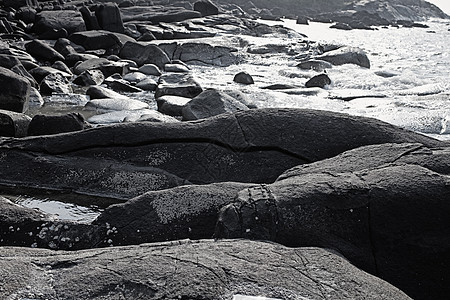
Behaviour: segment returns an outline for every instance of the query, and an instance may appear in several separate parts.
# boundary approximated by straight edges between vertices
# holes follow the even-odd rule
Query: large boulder
[[[31,86],[30,81],[26,78],[15,73],[6,68],[0,67],[0,86],[2,87],[0,90],[0,109],[13,111],[21,113],[27,111],[29,103],[29,98]]]
[[[72,87],[69,81],[65,76],[60,73],[53,73],[48,75],[41,81],[40,86],[40,91],[42,95],[52,95],[53,93],[68,94],[72,93],[73,91]]]
[[[182,116],[182,111],[185,106],[188,102],[192,100],[191,98],[182,97],[178,96],[163,96],[156,99],[158,108],[158,111],[167,115],[174,116]]]
[[[165,73],[159,78],[158,85],[155,92],[155,99],[166,95],[178,96],[188,98],[193,98],[200,94],[203,90],[199,83],[198,83],[190,73]]]
[[[24,45],[27,51],[27,52],[37,59],[40,60],[53,62],[58,61],[64,61],[65,57],[58,52],[47,44],[39,40],[34,40]]]
[[[202,0],[194,3],[194,10],[200,12],[202,16],[217,15],[219,12],[219,10],[217,6],[210,1],[208,0]]]
[[[159,47],[166,52],[169,57],[173,60],[180,60],[187,63],[194,64],[221,66],[229,66],[238,62],[239,58],[233,53],[237,52],[237,49],[231,47],[210,45],[209,43],[193,42],[180,43],[160,44]]]
[[[122,48],[119,55],[122,58],[131,60],[135,62],[140,66],[147,64],[153,64],[157,66],[161,69],[163,69],[165,64],[170,62],[170,60],[165,52],[155,45],[150,44],[146,45],[138,42],[126,42]]]
[[[120,33],[125,33],[124,25],[122,19],[121,13],[117,4],[113,3],[106,3],[104,4],[100,4],[97,8],[95,12],[96,17],[99,25],[103,30]]]
[[[82,62],[78,64],[73,68],[73,72],[77,75],[79,75],[86,71],[91,70],[97,69],[101,71],[105,78],[110,76],[114,74],[124,75],[129,72],[129,67],[127,63],[123,62],[117,62],[111,61],[105,58],[93,58]]]
[[[72,163],[74,168],[79,169],[78,160],[83,158],[92,163],[93,159],[104,159],[111,164],[119,166],[123,164],[139,168],[155,181],[160,177],[150,167],[193,183],[201,184],[228,181],[260,183],[271,183],[286,170],[295,166],[321,160],[361,146],[386,143],[420,143],[430,147],[441,146],[445,143],[372,119],[322,111],[294,109],[257,109],[222,115],[194,122],[168,123],[124,123],[111,126],[99,127],[69,134],[10,140],[0,140],[0,156],[5,153],[2,164],[9,172],[1,175],[0,184],[4,182],[13,183],[19,186],[32,184],[36,186],[69,185],[72,189],[82,191],[86,186],[80,182],[89,182],[89,190],[99,193],[111,193],[104,188],[105,179],[98,181],[103,175],[97,171],[84,172],[81,181],[71,181],[65,172],[54,176],[58,181],[48,181],[35,172],[47,170],[48,166],[37,167],[41,161],[30,162],[20,159],[9,158],[7,154],[35,152],[50,157],[56,155],[65,162],[67,169]],[[150,190],[151,184],[138,180],[136,176],[125,177],[125,172],[123,180],[138,188],[128,190],[127,195],[138,196],[133,192]],[[165,186],[154,183],[154,187]],[[25,178],[20,173],[28,173]],[[139,113],[138,118],[145,113]]]
[[[28,135],[32,136],[54,134],[77,131],[84,129],[84,118],[81,114],[77,113],[69,113],[71,114],[59,115],[35,115],[29,124],[28,131]]]
[[[151,24],[157,24],[161,22],[171,23],[174,22],[180,22],[188,19],[199,18],[202,16],[200,12],[186,9],[180,7],[168,6],[167,5],[163,6],[154,5],[152,6],[136,6],[124,8],[121,8],[122,18],[124,22],[138,21],[146,23],[151,22]]]
[[[213,89],[209,89],[204,91],[194,98],[183,107],[182,112],[183,120],[194,120],[207,118],[218,115],[224,113],[231,113],[242,110],[248,110],[249,108],[237,100],[225,93]]]
[[[69,40],[76,44],[83,46],[87,50],[107,49],[114,48],[120,49],[126,42],[130,41],[134,41],[134,39],[126,35],[119,33],[102,30],[93,30],[87,31],[77,32],[69,36]]]
[[[278,299],[323,299],[325,294],[334,299],[356,299],[362,296],[375,300],[388,299],[409,300],[408,296],[393,286],[352,266],[346,259],[332,251],[315,248],[303,248],[293,249],[270,243],[239,240],[227,241],[188,241],[184,240],[155,244],[148,244],[126,247],[115,247],[67,252],[57,252],[49,250],[6,247],[1,248],[0,267],[1,298],[6,299],[11,295],[17,295],[18,299],[26,299],[39,298],[52,300],[61,299],[136,299],[143,298],[151,300],[164,299],[242,299],[240,295],[261,295]]]
[[[3,54],[0,54],[0,67],[2,67],[8,69],[21,76],[25,77],[29,80],[32,87],[37,87],[37,84],[33,77],[27,70],[16,56]]]
[[[450,222],[446,216],[450,213],[450,181],[447,175],[443,175],[417,165],[402,165],[397,166],[385,165],[360,171],[341,173],[335,171],[305,174],[286,178],[268,186],[260,186],[241,191],[237,203],[228,205],[221,212],[215,237],[238,237],[271,240],[291,247],[306,246],[315,246],[336,249],[358,267],[383,279],[398,287],[416,299],[443,299],[448,295],[450,278],[449,266],[450,256],[450,242],[446,237]]]
[[[0,110],[0,136],[7,137],[26,137],[28,128],[31,118],[25,114],[4,110]]]
[[[33,27],[34,31],[39,34],[43,34],[50,31],[64,29],[70,34],[80,31],[85,31],[86,27],[82,16],[79,11],[71,10],[60,10],[58,11],[42,11],[36,15],[36,21]]]
[[[361,49],[352,47],[343,47],[336,50],[330,51],[314,58],[319,60],[326,61],[334,65],[355,64],[365,68],[370,68],[370,62],[368,58],[366,53]]]

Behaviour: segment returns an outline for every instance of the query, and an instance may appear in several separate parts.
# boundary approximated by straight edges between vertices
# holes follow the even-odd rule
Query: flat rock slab
[[[347,260],[331,251],[317,248],[301,248],[293,249],[270,243],[234,240],[217,242],[206,240],[196,242],[182,241],[126,247],[117,247],[70,252],[57,252],[46,250],[6,247],[0,248],[0,298],[5,299],[140,299],[221,299],[232,300],[234,295],[262,295],[273,298],[284,299],[324,299],[324,295],[333,299],[356,299],[363,295],[370,299],[410,299],[407,295],[391,285],[352,266]]]

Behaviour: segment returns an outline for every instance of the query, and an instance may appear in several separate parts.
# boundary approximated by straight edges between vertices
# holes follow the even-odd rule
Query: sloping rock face
[[[63,10],[65,11],[42,11],[36,15],[36,21],[33,27],[34,31],[39,34],[42,34],[53,29],[57,30],[61,29],[65,29],[69,34],[80,31],[85,31],[86,27],[82,16],[79,11]]]
[[[6,68],[0,67],[0,86],[2,87],[0,91],[0,109],[7,110],[20,113],[24,112],[28,109],[29,103],[29,97],[31,89],[31,84],[28,79],[13,72]]]
[[[143,192],[174,186],[168,178],[178,178],[179,182],[185,181],[198,184],[229,181],[261,183],[271,183],[285,170],[295,166],[324,159],[361,146],[391,142],[418,142],[430,147],[442,145],[444,143],[399,128],[377,120],[329,112],[297,109],[260,109],[222,115],[200,121],[163,124],[149,123],[121,124],[90,129],[75,133],[20,139],[3,139],[0,144],[3,166],[0,178],[0,183],[37,186],[72,189],[81,192],[86,189],[91,193],[110,193],[120,198],[124,196],[136,196]],[[44,174],[51,167],[55,178],[49,178]],[[110,176],[120,179],[121,185],[114,180],[109,181]],[[135,175],[127,179],[129,169]],[[100,183],[109,182],[107,189]],[[75,170],[67,173],[64,168]],[[138,180],[143,175],[147,180]],[[47,165],[40,169],[39,164]],[[134,186],[127,190],[126,185]]]
[[[42,250],[9,247],[0,249],[0,281],[2,288],[0,295],[1,299],[27,299],[39,297],[43,299],[155,299],[233,299],[233,295],[262,295],[273,298],[284,299],[323,299],[325,293],[334,299],[355,299],[363,295],[371,299],[410,299],[407,295],[383,281],[357,269],[342,257],[328,250],[314,248],[292,249],[270,243],[246,241],[221,241],[217,242],[205,240],[197,242],[180,241],[158,244],[146,244],[130,247],[117,247],[76,252],[57,252]]]
[[[253,187],[240,192],[236,203],[226,207],[221,211],[215,237],[239,237],[272,240],[288,246],[315,246],[336,249],[358,267],[388,281],[403,290],[415,299],[444,299],[449,291],[450,275],[447,262],[450,261],[450,242],[446,236],[450,221],[446,217],[450,212],[450,180],[448,176],[430,170],[417,165],[382,165],[374,168],[342,173],[338,171],[321,171],[286,177],[268,186]],[[403,154],[414,161],[414,155]]]

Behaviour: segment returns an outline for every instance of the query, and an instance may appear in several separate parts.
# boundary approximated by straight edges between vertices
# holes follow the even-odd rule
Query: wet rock
[[[374,119],[322,111],[294,109],[258,109],[225,114],[199,121],[164,124],[152,123],[130,123],[90,129],[75,133],[23,140],[0,140],[0,156],[4,153],[28,152],[45,153],[66,157],[69,164],[71,156],[73,164],[80,157],[101,157],[109,161],[109,164],[132,164],[136,167],[149,166],[149,159],[153,157],[165,157],[156,165],[152,165],[193,183],[200,184],[215,182],[232,181],[262,183],[271,183],[286,170],[295,166],[328,158],[360,146],[385,143],[417,142],[433,147],[445,145],[445,143],[388,124]],[[37,185],[44,180],[31,174],[26,179],[12,172],[0,176],[0,184],[5,181],[21,186],[30,181]],[[3,166],[13,169],[17,168],[17,160],[5,158],[2,162]],[[91,181],[90,186],[102,190],[99,184]],[[136,120],[145,113],[135,112]],[[26,168],[26,164],[19,168]],[[43,186],[50,186],[48,182]]]
[[[86,92],[87,95],[92,99],[102,99],[106,98],[115,99],[129,99],[129,98],[104,87],[100,86],[91,86]]]
[[[180,22],[188,19],[199,18],[201,17],[201,13],[199,12],[178,7],[162,6],[158,6],[136,6],[124,8],[121,8],[122,18],[124,22],[136,21],[145,22],[149,21],[153,24],[157,24],[161,22],[165,22],[169,23],[176,22]]]
[[[87,109],[103,111],[108,111],[115,110],[113,111],[132,110],[139,110],[143,109],[148,108],[148,104],[141,101],[130,99],[122,98],[116,99],[107,98],[103,99],[93,99],[88,102],[85,107]]]
[[[33,136],[46,135],[77,131],[84,129],[84,118],[81,114],[77,113],[70,113],[63,115],[35,115],[32,119],[29,125],[28,130],[28,135]]]
[[[60,61],[55,61],[57,62],[53,63],[51,67],[57,70],[59,70],[63,72],[68,74],[72,74],[71,70],[69,68],[64,62]]]
[[[114,91],[118,92],[131,93],[137,93],[142,92],[142,89],[132,85],[130,85],[128,81],[121,79],[115,79],[110,77],[106,79],[105,78],[105,82],[106,86]]]
[[[122,229],[108,235],[114,245],[126,245],[139,244],[145,241],[161,241],[181,239],[185,238],[196,239],[211,238],[214,234],[214,230],[220,208],[233,202],[239,191],[255,185],[251,184],[225,182],[199,186],[186,185],[164,191],[151,191],[124,203],[112,206],[105,210],[94,223],[99,226],[106,226],[103,224]]]
[[[296,20],[296,24],[309,25],[309,18],[305,16],[298,16]]]
[[[28,126],[30,122],[31,118],[25,114],[4,110],[0,110],[0,136],[7,137],[18,137],[16,138],[25,137],[27,134]]]
[[[6,283],[0,296],[16,294],[23,298],[35,291],[42,291],[42,297],[52,300],[59,298],[69,299],[73,298],[98,300],[105,297],[111,298],[119,293],[128,299],[146,298],[152,300],[162,296],[183,299],[213,299],[226,298],[232,299],[234,295],[265,295],[272,298],[285,299],[319,299],[324,290],[334,299],[355,298],[362,294],[371,299],[379,300],[384,298],[404,300],[411,299],[398,289],[379,279],[357,269],[333,251],[314,248],[292,249],[271,243],[247,241],[177,241],[155,244],[126,247],[115,247],[68,253],[22,248],[3,248],[3,257],[0,261],[0,274]],[[41,289],[50,271],[55,279],[53,291]],[[29,282],[30,274],[36,274],[37,281]],[[111,287],[120,287],[120,292],[111,289]],[[308,262],[302,265],[298,260]],[[44,270],[41,265],[48,266]],[[79,289],[75,292],[74,285]],[[323,282],[327,285],[317,285]]]
[[[53,73],[48,75],[41,81],[40,86],[40,91],[42,95],[51,95],[54,93],[58,93],[69,94],[73,92],[72,88],[69,81],[68,82],[67,78],[60,73]]]
[[[250,109],[239,101],[230,96],[225,93],[216,90],[210,89],[204,91],[194,98],[183,107],[182,112],[183,120],[195,120],[208,118],[214,116],[225,113],[231,113],[242,110],[246,110]]]
[[[327,74],[321,74],[313,77],[306,82],[305,85],[308,88],[314,87],[318,87],[323,88],[328,85],[331,84],[331,80],[328,76]]]
[[[245,84],[254,84],[254,81],[251,75],[246,72],[239,72],[239,73],[235,75],[233,81],[238,83]]]
[[[316,57],[316,59],[323,60],[335,65],[351,64],[355,64],[365,68],[370,68],[370,62],[365,52],[358,48],[347,47],[343,47],[336,50],[331,51],[327,52],[322,55]]]
[[[131,121],[136,122],[156,122],[169,123],[173,123],[180,122],[179,120],[170,116],[161,113],[157,111],[149,110],[149,111],[139,117],[139,119],[135,120],[130,120],[129,118],[125,118],[124,121],[125,122]]]
[[[84,72],[88,70],[98,69],[102,72],[105,77],[108,77],[116,73],[122,75],[124,75],[129,72],[128,64],[125,63],[109,61],[108,59],[104,58],[94,58],[82,62],[74,67],[73,73],[79,75]]]
[[[40,93],[36,88],[32,87],[30,91],[29,102],[29,106],[32,107],[39,107],[43,105],[44,103],[44,101]]]
[[[384,94],[380,93],[371,91],[367,91],[356,89],[343,89],[341,90],[334,90],[329,92],[328,98],[332,99],[336,99],[346,101],[351,101],[355,99],[364,98],[383,98],[388,97]]]
[[[450,244],[443,240],[450,222],[444,216],[450,212],[450,207],[447,200],[450,194],[448,177],[416,165],[403,165],[399,166],[383,165],[376,168],[348,173],[316,173],[296,176],[281,180],[269,186],[262,186],[245,190],[240,193],[238,202],[222,210],[218,228],[219,236],[268,239],[290,246],[314,246],[337,249],[356,266],[381,278],[400,288],[416,299],[424,299],[428,297],[439,298],[447,293],[449,288],[442,288],[450,277],[447,268],[438,262],[448,261]]]
[[[83,46],[86,50],[109,49],[111,48],[118,49],[122,48],[125,43],[129,41],[136,41],[132,38],[123,34],[102,30],[92,30],[90,31],[84,31],[75,33],[69,36],[69,40],[79,45]]]
[[[210,1],[208,0],[202,0],[194,3],[194,5],[193,9],[196,11],[200,12],[202,16],[217,15],[219,12],[219,10],[217,6]]]
[[[42,11],[36,15],[36,21],[32,29],[38,34],[43,34],[48,31],[53,30],[58,30],[62,29],[66,30],[68,34],[80,31],[85,31],[86,27],[82,16],[79,11],[66,10],[60,11],[47,11]]]
[[[71,54],[77,54],[77,51],[72,44],[71,41],[65,38],[60,38],[55,42],[54,49],[59,52],[59,53],[65,57],[66,57]]]
[[[74,68],[72,67],[78,66],[79,63],[89,60],[93,59],[97,59],[99,58],[97,55],[85,53],[73,53],[67,55],[65,62],[68,66]]]
[[[191,74],[187,73],[166,73],[161,76],[158,82],[157,88],[155,92],[155,99],[165,95],[170,95],[184,97],[189,98],[193,98],[198,95],[203,91],[202,87],[197,83]]]
[[[207,65],[224,66],[228,66],[236,63],[239,61],[238,57],[234,54],[237,50],[230,47],[209,45],[209,43],[191,42],[186,42],[182,43],[160,44],[159,47],[165,51],[172,60],[179,60],[186,63],[193,64]]]
[[[116,3],[106,3],[100,5],[95,12],[96,18],[97,16],[98,23],[103,30],[120,33],[124,33],[125,32],[123,23],[120,10]]]
[[[187,67],[181,64],[166,64],[164,67],[165,72],[185,73],[189,73],[191,70]]]
[[[124,76],[123,75],[123,79],[131,83],[137,83],[143,80],[148,78],[144,73],[138,72],[132,72],[130,73],[129,73]]]
[[[332,68],[332,64],[328,62],[320,60],[316,60],[312,59],[313,60],[304,61],[298,64],[297,67],[301,69],[309,70],[310,69],[314,70],[318,72],[321,72],[326,69]]]
[[[98,22],[97,18],[95,14],[95,10],[94,12],[89,9],[89,7],[83,6],[79,9],[79,10],[82,15],[83,19],[85,23],[86,28],[88,31],[93,30],[100,30],[101,28]]]
[[[140,66],[147,64],[154,64],[163,70],[165,64],[170,62],[170,61],[166,53],[157,46],[151,44],[147,45],[141,44],[137,42],[127,42],[123,47],[120,52],[119,56],[124,59],[129,59],[136,62]]]
[[[191,98],[182,97],[178,96],[163,96],[156,99],[157,103],[158,109],[161,113],[172,116],[182,116],[182,111],[185,106],[188,102],[192,100]]]
[[[330,27],[330,28],[344,30],[352,30],[353,28],[353,27],[346,23],[341,23],[339,22],[331,26]]]
[[[58,61],[63,61],[66,59],[61,54],[51,47],[43,42],[39,40],[34,40],[24,45],[27,51],[27,52],[37,59],[40,60],[53,62]]]
[[[102,84],[105,78],[103,74],[100,70],[96,70],[95,69],[91,70],[87,70],[82,73],[76,77],[73,81],[73,83],[79,85],[83,86],[98,85]]]
[[[33,77],[27,70],[18,58],[14,56],[10,55],[0,54],[0,67],[2,67],[10,70],[17,74],[26,78],[29,80],[32,87],[37,87],[37,83]]]
[[[15,73],[6,68],[0,67],[0,86],[2,87],[0,90],[0,109],[7,110],[20,113],[25,112],[28,108],[29,102],[29,98],[31,86],[30,81],[26,78]]]
[[[147,78],[141,81],[136,84],[136,87],[145,91],[155,91],[158,85],[156,81],[151,78]]]
[[[34,78],[37,82],[39,85],[45,77],[51,74],[60,74],[64,77],[68,79],[72,78],[70,73],[66,73],[58,69],[57,69],[50,67],[44,66],[40,66],[30,70],[29,72]]]

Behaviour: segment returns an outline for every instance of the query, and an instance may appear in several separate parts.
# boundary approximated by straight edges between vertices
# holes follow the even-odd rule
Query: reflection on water
[[[79,204],[69,203],[59,201],[48,198],[40,197],[40,198],[24,195],[17,196],[3,195],[8,199],[17,204],[30,208],[36,208],[44,212],[49,214],[56,215],[59,219],[63,220],[67,220],[74,221],[82,223],[89,223],[93,221],[103,210],[103,209],[95,205],[84,206]]]

